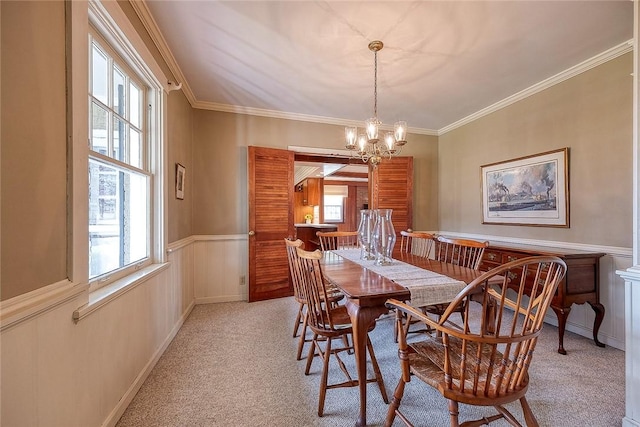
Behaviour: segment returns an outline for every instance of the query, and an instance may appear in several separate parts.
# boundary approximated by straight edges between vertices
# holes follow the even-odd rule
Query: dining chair
[[[431,254],[436,236],[430,233],[417,231],[409,231],[402,230],[400,233],[401,237],[400,244],[400,253],[408,253],[417,256],[428,258]],[[403,327],[405,334],[410,333],[427,333],[432,332],[428,329],[411,329],[411,326],[418,322],[417,321],[413,321],[410,316],[404,319]],[[397,342],[398,334],[398,326],[396,322],[394,325],[394,341]]]
[[[442,236],[437,236],[435,240],[435,258],[436,260],[477,270],[479,269],[485,249],[489,246],[489,241],[479,241],[468,239],[450,238]],[[425,307],[425,311],[439,317],[446,308],[448,304],[440,304]],[[460,306],[456,310],[462,315],[464,312],[464,306],[467,301],[462,301]]]
[[[434,243],[435,235],[425,232],[416,232],[403,230],[400,232],[401,238],[400,252],[409,253],[418,256],[425,257],[429,257]]]
[[[297,247],[298,258],[300,263],[302,283],[301,290],[307,305],[308,326],[313,332],[313,336],[306,365],[305,374],[308,375],[317,350],[323,361],[318,406],[318,416],[323,416],[326,391],[333,388],[342,387],[354,387],[359,385],[359,381],[373,382],[377,383],[385,403],[388,403],[388,399],[379,367],[369,338],[367,335],[367,348],[371,361],[374,373],[374,378],[364,378],[352,379],[344,363],[339,356],[341,352],[353,350],[353,345],[347,346],[344,338],[352,334],[352,326],[350,317],[344,305],[333,306],[327,303],[328,295],[320,261],[324,255],[319,251],[309,252]],[[336,358],[338,365],[346,377],[346,381],[328,384],[329,362],[332,355]],[[342,339],[343,346],[333,348],[332,344],[335,338]],[[371,331],[375,326],[375,322],[370,329]]]
[[[358,231],[340,231],[326,232],[318,231],[316,234],[320,241],[321,249],[323,252],[328,250],[351,249],[359,249],[358,238]]]
[[[483,242],[467,239],[449,238],[442,236],[438,236],[435,241],[435,259],[441,261],[470,268],[477,270],[481,263],[485,248],[489,246],[488,240]]]
[[[294,240],[284,238],[287,251],[289,269],[294,292],[294,299],[299,305],[295,321],[294,320],[293,338],[298,337],[298,332],[301,325],[296,359],[301,361],[304,344],[312,340],[306,338],[308,317],[307,310],[307,302],[300,289],[301,285],[300,270],[300,266],[296,249],[303,248],[304,244],[300,239]],[[330,304],[335,305],[345,296],[333,286],[327,293]]]
[[[528,371],[545,316],[559,284],[566,272],[566,264],[560,258],[552,256],[534,256],[509,262],[484,273],[464,288],[448,306],[437,322],[417,309],[397,300],[387,300],[387,306],[421,321],[438,332],[438,336],[429,336],[423,341],[407,344],[406,334],[401,334],[398,342],[401,376],[387,413],[385,426],[391,426],[397,416],[407,425],[412,425],[400,408],[406,385],[413,378],[421,381],[434,388],[447,400],[451,427],[459,426],[459,403],[478,406],[493,406],[498,413],[478,420],[464,422],[463,426],[479,426],[504,418],[510,425],[521,426],[518,420],[504,405],[519,400],[527,426],[538,426],[537,422],[525,396],[530,382]],[[474,293],[479,293],[482,304],[471,309],[466,305],[463,325],[459,327],[449,321],[450,316],[463,301]],[[401,317],[397,314],[396,321],[401,323]],[[529,292],[536,297],[525,297]]]

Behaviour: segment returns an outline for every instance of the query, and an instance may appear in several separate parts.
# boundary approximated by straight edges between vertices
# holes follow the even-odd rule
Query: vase
[[[375,265],[387,265],[392,263],[392,254],[396,239],[395,230],[391,219],[392,209],[377,209],[375,216],[376,220],[374,225],[372,237],[373,237],[373,247],[375,254]]]
[[[373,227],[375,222],[374,211],[366,209],[360,210],[360,220],[358,228],[358,242],[361,249],[361,253],[360,258],[364,260],[371,260],[376,259],[372,249],[372,241]]]

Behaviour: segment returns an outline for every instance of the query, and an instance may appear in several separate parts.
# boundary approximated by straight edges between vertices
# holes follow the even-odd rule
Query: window
[[[344,223],[344,201],[347,196],[348,198],[348,186],[344,185],[324,185],[324,222],[331,223]]]
[[[95,288],[97,283],[107,283],[151,262],[150,254],[152,243],[151,189],[152,177],[149,156],[150,151],[146,115],[146,94],[148,89],[143,82],[108,45],[102,38],[92,31],[90,35],[89,52],[89,154],[88,164],[89,176],[88,224],[89,230],[89,279]]]

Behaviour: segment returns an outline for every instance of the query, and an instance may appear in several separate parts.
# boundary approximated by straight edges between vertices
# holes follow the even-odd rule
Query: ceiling
[[[386,125],[402,119],[407,121],[411,132],[437,135],[473,116],[546,81],[551,81],[576,66],[630,51],[633,34],[633,1],[333,1],[190,1],[146,0],[132,3],[159,46],[188,99],[194,107],[337,124],[359,124],[373,115],[374,55],[367,47],[371,40],[382,40],[385,46],[378,54],[378,117]]]

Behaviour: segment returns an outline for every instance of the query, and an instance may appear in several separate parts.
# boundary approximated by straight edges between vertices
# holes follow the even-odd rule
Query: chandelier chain
[[[377,121],[378,120],[377,111],[377,63],[378,65],[377,56],[377,50],[375,50],[374,53],[374,117]]]

